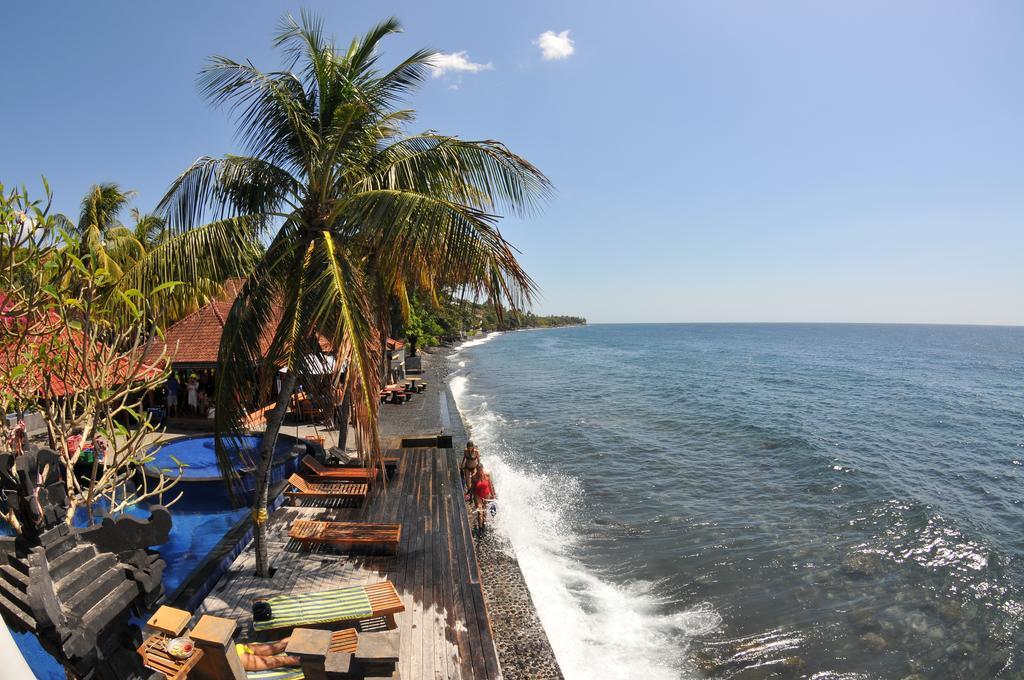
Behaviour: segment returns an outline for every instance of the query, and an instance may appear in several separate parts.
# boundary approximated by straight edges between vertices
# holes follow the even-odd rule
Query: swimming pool
[[[179,437],[162,442],[151,450],[152,459],[146,466],[147,472],[156,473],[163,469],[174,475],[177,471],[177,460],[186,465],[183,471],[183,482],[199,481],[222,478],[217,461],[215,445],[215,438],[211,435]],[[262,442],[262,436],[243,436],[238,440],[226,441],[225,447],[234,464],[235,469],[244,471],[253,469],[258,461],[259,448]],[[304,451],[306,446],[293,437],[281,434],[274,449],[275,465],[282,463]]]
[[[180,491],[183,496],[181,503],[183,509],[191,510],[221,506],[227,498],[227,490],[217,462],[214,437],[209,435],[175,438],[161,443],[150,451],[152,458],[145,466],[145,475],[156,478],[162,470],[166,474],[177,475],[178,461],[185,465],[180,482],[171,497]],[[227,445],[228,452],[232,459],[235,469],[240,472],[240,483],[246,495],[244,502],[248,503],[255,484],[255,467],[262,436],[246,436]],[[279,483],[298,470],[301,458],[307,451],[306,443],[292,436],[280,434],[274,452],[274,462],[271,468],[270,481],[271,485]]]

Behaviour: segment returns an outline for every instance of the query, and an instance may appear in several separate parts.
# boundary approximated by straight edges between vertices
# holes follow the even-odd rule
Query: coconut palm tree
[[[143,258],[150,252],[166,241],[168,234],[165,220],[157,214],[144,214],[137,208],[132,208],[130,212],[135,226],[123,230],[123,241],[119,241],[116,245],[124,245],[115,256],[126,266]]]
[[[407,305],[408,290],[459,286],[474,295],[517,306],[528,302],[536,287],[497,228],[497,211],[531,214],[550,190],[547,178],[536,168],[495,141],[468,141],[436,133],[404,134],[414,113],[397,106],[426,76],[435,53],[420,49],[387,71],[380,68],[379,42],[401,28],[390,18],[341,49],[325,34],[322,20],[306,12],[284,18],[273,43],[284,54],[284,68],[269,72],[222,56],[212,57],[199,76],[200,89],[214,105],[227,107],[237,120],[243,154],[199,158],[174,181],[160,205],[175,240],[198,228],[206,231],[206,246],[218,248],[257,241],[267,242],[226,319],[218,360],[215,427],[221,441],[238,435],[248,407],[268,402],[274,374],[287,368],[273,409],[267,413],[254,501],[258,574],[268,574],[264,531],[273,448],[297,380],[313,371],[310,359],[323,349],[337,353],[336,367],[349,366],[337,385],[351,403],[358,449],[366,464],[378,463],[377,411],[382,351],[392,295]],[[178,254],[169,246],[150,258],[149,266],[171,271]],[[234,473],[221,445],[219,458],[225,477]]]
[[[111,254],[116,251],[136,250],[130,242],[134,240],[134,234],[120,222],[120,215],[134,196],[135,192],[121,189],[116,183],[105,183],[92,186],[83,198],[77,224],[64,214],[56,215],[56,225],[76,235],[82,254],[90,254],[97,265],[108,270],[113,281],[119,278],[122,272],[118,259]]]

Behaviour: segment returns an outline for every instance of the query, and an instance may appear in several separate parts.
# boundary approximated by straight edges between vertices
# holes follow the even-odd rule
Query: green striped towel
[[[266,621],[253,621],[253,629],[257,631],[270,630],[366,618],[372,615],[372,608],[363,585],[348,587],[300,595],[280,595],[268,599],[273,618]]]
[[[304,680],[304,674],[301,669],[293,668],[281,668],[272,670],[258,671],[250,671],[246,673],[247,680]]]

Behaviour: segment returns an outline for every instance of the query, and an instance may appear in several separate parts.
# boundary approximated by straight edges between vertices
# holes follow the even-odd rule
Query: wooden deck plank
[[[481,654],[481,643],[478,629],[474,624],[471,629],[467,622],[467,604],[472,602],[467,560],[459,558],[466,550],[465,538],[458,516],[459,511],[465,516],[465,502],[461,496],[452,500],[449,510],[447,531],[449,538],[449,563],[454,566],[453,600],[455,604],[454,620],[464,625],[456,625],[456,633],[460,650],[469,650],[469,654],[460,653],[459,658],[461,672],[466,680],[476,678],[472,660],[476,654]],[[461,475],[456,470],[452,473],[461,490],[462,486]]]
[[[358,584],[371,585],[388,579],[394,584],[406,610],[395,617],[400,635],[400,672],[406,678],[452,678],[464,680],[495,680],[499,677],[497,655],[486,616],[469,525],[462,496],[456,451],[431,449],[400,449],[399,460],[390,481],[372,485],[362,506],[284,506],[272,514],[268,524],[268,546],[275,575],[270,579],[255,578],[255,556],[251,544],[241,553],[198,611],[239,620],[241,640],[251,636],[252,599],[284,593],[299,594]],[[402,524],[398,555],[347,555],[325,548],[305,548],[287,536],[291,525],[298,519],[344,522]],[[360,623],[360,628],[371,629],[381,626],[381,620]]]

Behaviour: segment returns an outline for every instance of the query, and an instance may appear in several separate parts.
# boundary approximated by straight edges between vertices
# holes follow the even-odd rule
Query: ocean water
[[[602,325],[493,335],[466,343],[452,357],[451,386],[500,496],[496,525],[514,547],[566,678],[1023,678],[1024,669],[1024,328],[926,326],[698,324],[694,325]]]

